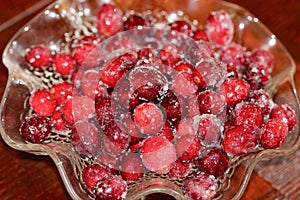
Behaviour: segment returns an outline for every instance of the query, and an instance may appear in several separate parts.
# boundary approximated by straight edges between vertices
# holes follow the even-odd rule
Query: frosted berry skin
[[[107,36],[107,37],[112,35],[116,33],[120,30],[122,29],[122,12],[117,7],[112,4],[102,4],[98,11],[97,12],[97,20],[96,24],[98,32],[102,35]]]
[[[95,159],[94,163],[97,163],[102,166],[106,169],[113,174],[118,174],[119,172],[120,162],[119,157],[112,154],[108,153],[103,150],[95,157]]]
[[[178,20],[178,21],[173,22],[170,24],[169,25],[172,31],[176,31],[186,35],[190,37],[194,36],[193,35],[193,32],[190,24],[186,21],[182,20]]]
[[[64,81],[65,82],[61,82],[54,85],[50,88],[50,92],[52,97],[56,100],[58,105],[61,105],[66,99],[71,98],[72,94],[73,96],[73,92],[75,93],[75,89],[73,90],[73,85],[69,83]]]
[[[106,177],[99,181],[97,183],[94,188],[95,198],[97,200],[125,200],[127,193],[127,187],[126,183],[123,179],[118,176],[115,175],[113,176]]]
[[[121,162],[121,167],[120,172],[121,170],[121,175],[125,181],[126,180],[136,181],[143,177],[144,173],[144,168],[140,155],[135,153],[128,153],[128,154],[124,156]]]
[[[52,58],[51,51],[46,47],[41,45],[30,48],[26,53],[25,56],[25,61],[32,67],[38,69],[44,68],[50,65],[51,63]]]
[[[60,52],[62,53],[56,53],[52,58],[53,65],[52,65],[55,71],[63,76],[67,76],[71,75],[75,68],[75,66],[73,58],[71,54]]]
[[[237,125],[229,129],[224,133],[224,137],[222,143],[223,148],[227,154],[232,155],[230,156],[239,155],[243,155],[255,149],[259,143],[259,142],[261,135],[260,129],[257,128],[257,127],[245,125],[246,124],[241,124],[243,125]]]
[[[176,145],[176,149],[177,155],[181,160],[186,161],[191,161],[197,158],[202,147],[201,143],[200,142],[196,136],[190,135],[184,135],[178,139],[175,145]]]
[[[218,186],[218,184],[214,176],[208,174],[203,172],[199,173],[185,179],[183,185],[185,195],[190,199],[197,200],[210,200],[214,198],[217,192]]]
[[[55,110],[57,105],[57,103],[56,101],[48,90],[44,89],[36,89],[31,95],[29,101],[30,105],[34,111],[38,114],[42,116],[51,116]]]
[[[281,119],[288,125],[289,131],[290,131],[294,130],[297,124],[297,117],[295,111],[287,104],[276,104],[271,111],[270,116],[271,119]]]
[[[198,101],[199,108],[201,113],[212,114],[218,114],[222,112],[225,108],[226,104],[225,103],[225,98],[218,93],[211,90],[206,90],[200,92],[197,99]]]
[[[237,72],[242,73],[243,69],[244,71],[246,60],[246,53],[244,49],[241,45],[234,43],[230,44],[230,45],[223,47],[220,53],[220,59],[223,63],[224,62],[229,66],[235,69]]]
[[[144,17],[137,15],[132,15],[130,16],[125,20],[123,24],[124,28],[124,30],[138,29],[142,29],[143,27],[147,27],[151,25],[151,22],[147,19],[144,18]]]
[[[113,100],[109,97],[100,97],[95,100],[95,107],[96,117],[98,122],[101,127],[103,127],[107,124],[114,119],[114,107],[112,107],[116,104],[112,103]]]
[[[171,179],[177,179],[184,178],[189,174],[191,170],[190,163],[186,163],[179,159],[177,160],[175,160],[177,161],[173,163],[169,172],[168,175]]]
[[[261,144],[262,147],[268,149],[273,149],[281,147],[281,146],[285,140],[288,134],[288,127],[286,123],[282,120],[278,119],[269,119],[264,125],[262,129]]]
[[[90,192],[93,192],[95,186],[98,181],[102,180],[102,179],[111,175],[111,173],[106,169],[102,166],[98,164],[92,164],[84,167],[82,171],[82,178],[85,185]]]
[[[168,173],[172,164],[173,163],[177,160],[176,151],[175,147],[169,140],[162,136],[151,136],[144,141],[142,146],[141,149],[142,162],[147,169],[151,171],[164,174]]]
[[[242,102],[238,104],[237,104],[234,110],[233,124],[236,125],[246,124],[249,125],[254,126],[261,127],[264,121],[264,117],[262,112],[260,108],[257,104],[253,103],[246,102]]]
[[[217,148],[213,148],[203,157],[197,161],[197,166],[198,166],[200,170],[204,171],[209,174],[213,175],[216,177],[218,177],[224,174],[229,167],[229,156],[222,150]]]
[[[51,129],[52,129],[50,122],[48,118],[44,116],[40,116],[35,114],[25,119],[21,125],[20,130],[20,132],[24,139],[32,143],[43,143],[46,139],[51,133]]]

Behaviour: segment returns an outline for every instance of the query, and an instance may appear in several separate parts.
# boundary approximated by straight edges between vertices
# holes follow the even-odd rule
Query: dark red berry
[[[200,142],[196,136],[192,135],[184,135],[177,140],[176,145],[176,149],[177,155],[181,160],[186,161],[191,161],[197,158],[202,147]]]
[[[162,107],[163,107],[166,114],[166,117],[170,124],[176,125],[183,117],[182,108],[183,106],[179,100],[179,99],[173,92],[169,90],[166,94],[164,98],[161,103]]]
[[[258,48],[253,50],[252,51],[248,58],[247,57],[247,61],[250,65],[250,63],[257,63],[266,64],[270,70],[271,71],[272,71],[274,62],[274,58],[273,54],[269,51],[264,49]]]
[[[55,71],[63,76],[68,76],[72,74],[75,68],[75,67],[72,55],[71,55],[67,53],[56,53],[52,58],[53,65],[52,65]]]
[[[171,165],[171,168],[168,174],[171,179],[178,179],[188,177],[186,176],[190,173],[191,169],[190,163],[185,163],[181,160],[179,159]]]
[[[246,59],[245,52],[243,46],[240,45],[235,43],[233,43],[223,48],[222,49],[220,53],[220,60],[224,62],[231,67],[233,67],[236,71],[241,73],[242,71],[245,67],[245,63]]]
[[[252,63],[250,64],[249,64],[245,72],[244,73],[244,79],[247,80],[247,81],[251,87],[251,89],[258,90],[258,89],[262,89],[266,86],[268,82],[271,78],[271,75],[272,71],[266,64],[262,63]]]
[[[111,172],[111,173],[116,174],[119,172],[119,158],[111,154],[104,151],[101,151],[97,156],[94,163],[98,163],[102,166],[104,167]]]
[[[232,155],[242,155],[248,153],[256,148],[259,142],[260,138],[260,131],[257,127],[249,126],[245,124],[241,124],[243,125],[236,125],[229,129],[224,133],[224,137],[222,143],[224,149],[227,154]]]
[[[273,149],[281,147],[281,146],[284,142],[288,134],[288,127],[286,123],[282,120],[278,119],[269,119],[264,125],[262,130],[261,143],[262,147],[268,149]]]
[[[55,130],[61,133],[64,131],[68,130],[64,120],[62,116],[61,110],[59,109],[55,111],[54,112],[52,115],[50,120]]]
[[[52,96],[57,102],[58,105],[60,105],[67,99],[72,97],[74,93],[76,93],[74,88],[72,84],[69,83],[64,81],[65,82],[62,82],[55,84],[50,88],[50,92]]]
[[[193,32],[190,24],[186,21],[182,20],[178,20],[178,21],[173,22],[170,24],[169,25],[172,31],[176,31],[180,33],[184,34],[191,37],[193,34]]]
[[[97,12],[97,29],[99,33],[105,36],[110,36],[116,33],[120,30],[122,29],[122,12],[115,6],[111,4],[109,4],[103,3]]]
[[[213,148],[203,157],[199,160],[197,162],[199,169],[209,174],[211,174],[217,177],[224,175],[226,171],[229,167],[229,158],[227,154],[222,150],[217,148]]]
[[[99,200],[124,200],[126,199],[127,191],[127,185],[125,181],[121,178],[118,176],[115,175],[113,176],[106,177],[97,182],[97,183],[94,188],[94,191],[96,198],[94,199]]]
[[[262,111],[264,115],[269,115],[270,112],[274,105],[274,103],[270,96],[265,90],[261,89],[259,90],[257,90],[251,91],[249,99],[249,101],[258,105]]]
[[[151,25],[151,22],[147,19],[143,18],[142,16],[136,15],[132,15],[130,16],[129,16],[123,24],[124,28],[124,30],[139,29],[143,29],[141,28],[147,27]]]
[[[276,104],[271,111],[270,116],[271,119],[280,119],[284,121],[288,126],[290,131],[294,130],[297,124],[297,117],[295,111],[292,107],[287,104]]]
[[[248,102],[242,102],[238,104],[237,104],[234,110],[233,124],[235,125],[248,124],[246,125],[261,127],[264,121],[264,117],[262,112],[260,108],[257,104]]]
[[[44,116],[51,116],[55,110],[57,105],[57,103],[56,101],[48,90],[44,89],[37,89],[31,94],[29,102],[33,110],[38,114]]]
[[[173,129],[169,123],[169,122],[166,121],[163,126],[161,130],[158,134],[160,136],[162,136],[166,138],[171,142],[175,141],[174,140],[174,134]]]
[[[148,170],[164,174],[169,172],[171,165],[177,160],[176,151],[175,147],[169,140],[162,136],[151,136],[144,141],[143,144],[141,151],[142,155],[142,161],[144,165]]]
[[[51,63],[51,52],[47,47],[40,45],[41,46],[36,46],[31,48],[26,52],[25,57],[25,61],[31,66],[38,69],[46,67]]]
[[[82,178],[85,185],[90,192],[93,192],[95,186],[98,181],[102,180],[102,179],[111,175],[111,173],[106,169],[100,165],[98,164],[92,164],[84,167],[82,171]]]
[[[198,29],[194,31],[193,34],[193,39],[196,40],[200,40],[209,41],[208,37],[205,31],[206,30]]]
[[[136,153],[128,153],[128,154],[124,156],[121,162],[121,175],[125,181],[126,180],[136,181],[143,177],[144,173],[144,168],[140,155]]]
[[[32,143],[41,143],[45,141],[47,137],[51,134],[51,130],[52,128],[50,122],[48,118],[44,116],[40,116],[35,114],[31,116],[26,118],[25,119],[22,123],[20,128],[20,132],[24,139]]]
[[[178,48],[173,44],[166,44],[166,46],[165,44],[161,50],[160,49],[159,55],[162,60],[166,60],[170,58],[171,57],[178,57],[179,55]]]
[[[198,105],[201,113],[214,114],[218,114],[222,112],[225,108],[225,100],[224,96],[220,96],[222,95],[218,93],[211,90],[206,90],[200,92],[197,99],[198,101]]]
[[[102,127],[104,126],[114,119],[115,113],[116,113],[118,109],[117,107],[118,107],[114,100],[109,97],[102,96],[102,97],[97,98],[95,101],[95,109],[97,120],[100,126]]]

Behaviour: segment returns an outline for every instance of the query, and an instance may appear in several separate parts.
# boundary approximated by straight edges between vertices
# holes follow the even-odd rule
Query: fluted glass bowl
[[[44,144],[34,144],[26,142],[19,133],[19,128],[29,110],[28,98],[33,90],[59,80],[51,76],[43,74],[33,74],[27,68],[24,58],[25,50],[32,46],[42,44],[50,47],[54,50],[61,48],[60,44],[62,40],[66,40],[83,31],[93,31],[93,27],[88,24],[91,16],[95,16],[101,0],[60,0],[53,3],[17,32],[5,49],[3,56],[3,61],[9,72],[8,83],[1,104],[1,136],[8,145],[15,149],[38,155],[49,155],[55,163],[66,187],[72,199],[92,199],[91,195],[86,191],[82,185],[81,177],[82,163],[72,148],[67,137],[55,138],[51,141]],[[231,15],[235,26],[234,41],[250,49],[261,47],[268,49],[274,56],[274,69],[271,82],[266,87],[268,92],[276,103],[288,103],[296,112],[299,117],[299,105],[293,79],[296,67],[290,55],[281,43],[256,17],[240,6],[223,1],[213,0],[131,0],[124,1],[115,0],[115,4],[124,11],[131,10],[142,12],[149,10],[160,13],[178,15],[185,13],[190,19],[194,19],[201,23],[205,21],[210,11],[223,9]],[[238,199],[242,196],[252,172],[259,161],[287,155],[293,153],[300,145],[299,128],[298,123],[296,129],[291,132],[281,148],[273,150],[258,150],[245,156],[235,158],[231,160],[230,169],[219,181],[220,186],[216,199]],[[141,199],[152,193],[165,193],[177,199],[186,199],[178,184],[159,176],[147,179],[132,186],[127,196],[128,199]],[[81,28],[86,26],[89,28]]]

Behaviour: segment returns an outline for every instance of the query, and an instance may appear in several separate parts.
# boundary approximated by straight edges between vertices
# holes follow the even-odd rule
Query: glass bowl
[[[91,195],[82,187],[81,172],[83,164],[71,147],[68,137],[55,137],[49,142],[42,144],[34,144],[26,142],[19,133],[19,128],[23,120],[30,110],[28,100],[32,91],[41,87],[48,87],[61,79],[47,73],[35,74],[28,70],[24,58],[25,50],[32,46],[42,44],[49,46],[53,50],[58,50],[65,47],[60,46],[61,42],[83,33],[95,31],[90,23],[92,18],[96,13],[101,1],[97,0],[59,0],[49,6],[17,32],[7,46],[3,54],[3,61],[9,72],[8,83],[1,104],[1,136],[8,145],[15,149],[38,155],[47,155],[52,158],[70,195],[74,199],[92,199]],[[150,10],[154,13],[166,13],[170,16],[179,16],[184,12],[190,19],[194,19],[200,22],[204,22],[211,11],[223,9],[231,15],[235,28],[234,41],[250,49],[263,47],[274,53],[275,63],[272,79],[266,88],[268,92],[276,103],[288,103],[296,112],[299,117],[299,105],[293,79],[296,67],[290,55],[278,39],[256,17],[240,6],[223,1],[213,0],[125,0],[115,0],[114,2],[122,11],[133,10],[140,12],[145,12]],[[290,154],[298,148],[300,143],[299,130],[299,123],[296,128],[291,132],[281,148],[272,150],[258,150],[243,156],[231,158],[230,169],[219,181],[220,186],[216,199],[237,199],[241,198],[256,164],[260,161]],[[163,177],[155,176],[132,185],[128,192],[127,199],[141,199],[153,193],[164,193],[178,199],[186,199],[180,187],[175,183]]]

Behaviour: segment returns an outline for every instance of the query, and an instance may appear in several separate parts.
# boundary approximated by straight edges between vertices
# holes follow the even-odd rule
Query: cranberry
[[[220,60],[224,62],[231,67],[232,67],[241,73],[244,69],[245,67],[245,63],[246,59],[245,52],[244,48],[240,45],[235,43],[230,44],[230,45],[223,47],[220,53]]]
[[[82,171],[82,178],[85,185],[89,191],[93,192],[95,186],[98,181],[102,180],[102,179],[111,175],[109,171],[103,167],[98,164],[92,164],[84,167]]]
[[[73,85],[69,83],[64,81],[65,82],[62,82],[55,84],[50,88],[50,92],[52,96],[57,102],[58,105],[60,105],[67,99],[72,97],[73,93],[75,93],[75,89],[73,89]]]
[[[99,74],[97,70],[86,70],[82,75],[80,78],[80,88],[83,94],[90,97],[90,98],[94,99],[101,96],[108,96],[107,89],[100,81],[99,83]]]
[[[253,126],[261,127],[264,121],[264,117],[262,112],[260,108],[257,104],[248,102],[242,102],[238,104],[237,104],[234,110],[234,116],[233,121],[234,125],[238,125],[245,124]]]
[[[209,41],[208,37],[205,31],[206,30],[198,29],[194,31],[193,34],[193,39],[196,40],[200,40]]]
[[[134,109],[134,120],[137,126],[143,133],[152,135],[153,134],[157,134],[161,129],[163,125],[164,121],[164,115],[162,111],[158,106],[153,103],[143,103]]]
[[[61,110],[59,109],[55,111],[54,111],[53,115],[52,115],[50,120],[55,130],[59,132],[68,130],[66,125],[62,116]]]
[[[279,148],[284,142],[288,134],[288,127],[286,123],[282,120],[278,119],[270,119],[264,124],[261,139],[261,143],[262,147],[268,149],[272,149]]]
[[[147,19],[143,18],[142,16],[136,15],[132,15],[130,16],[129,16],[123,24],[124,28],[124,30],[139,29],[143,29],[141,28],[147,27],[151,25],[151,22]]]
[[[266,64],[270,70],[271,72],[273,68],[274,58],[273,54],[269,51],[264,49],[258,48],[253,50],[252,51],[250,55],[247,60],[248,63],[257,63]]]
[[[151,136],[144,141],[141,151],[142,155],[142,160],[144,165],[148,170],[164,174],[169,172],[171,165],[177,160],[176,151],[175,147],[169,140],[162,136]]]
[[[162,101],[161,104],[165,111],[167,120],[172,124],[176,124],[183,118],[182,107],[181,103],[180,103],[179,99],[173,92],[169,90]]]
[[[173,129],[169,123],[169,122],[166,121],[163,126],[161,130],[158,134],[160,136],[164,136],[166,138],[171,142],[175,141],[174,140],[174,134]]]
[[[188,97],[187,101],[188,103],[188,117],[192,118],[193,117],[201,114],[200,112],[198,100],[198,94],[199,94],[197,91],[196,93]]]
[[[225,96],[225,101],[226,99],[227,106],[233,106],[242,101],[248,98],[250,94],[250,85],[245,81],[244,80],[232,77],[227,79],[226,79],[220,88],[219,94],[220,92],[220,94]]]
[[[218,177],[224,175],[224,174],[229,167],[229,158],[227,154],[222,150],[217,148],[214,148],[210,150],[204,157],[197,161],[197,164],[200,170],[205,171],[206,173],[214,175],[216,177]]]
[[[31,116],[26,118],[25,119],[22,123],[20,128],[20,132],[24,139],[32,143],[41,143],[45,141],[47,137],[51,134],[51,127],[50,122],[48,118],[44,116],[40,116],[35,114]]]
[[[103,3],[97,12],[97,29],[99,33],[105,36],[110,36],[116,33],[121,29],[122,29],[122,12],[115,6],[111,4],[109,4]]]
[[[182,120],[177,124],[176,129],[176,135],[179,137],[186,135],[196,135],[196,131],[194,125],[194,119],[192,118],[186,118]]]
[[[75,150],[80,156],[85,157],[95,156],[96,155],[100,152],[101,148],[101,138],[100,133],[96,126],[94,124],[87,121],[78,121],[78,122],[74,124],[71,135],[71,139],[70,141]]]
[[[150,62],[150,64],[152,59],[155,59],[156,56],[155,55],[152,49],[153,48],[141,48],[143,49],[139,49],[137,53],[138,54],[138,58],[139,60],[143,60],[143,62]]]
[[[56,53],[52,58],[53,65],[52,65],[55,71],[63,76],[68,76],[72,74],[75,68],[74,60],[73,59],[72,55],[71,55],[67,53],[62,53]]]
[[[117,174],[119,171],[119,158],[111,154],[104,151],[101,151],[97,156],[95,159],[94,163],[98,163],[102,166],[104,167],[113,174]]]
[[[227,154],[232,155],[242,155],[248,153],[256,148],[259,142],[260,138],[260,131],[257,127],[251,126],[245,125],[247,124],[241,124],[243,125],[238,125],[234,126],[226,131],[224,134],[224,136],[222,144],[224,149]]]
[[[25,60],[28,64],[34,68],[38,69],[46,67],[51,64],[51,51],[46,47],[41,45],[30,48],[26,53],[25,56]]]
[[[96,114],[95,113],[95,107],[94,100],[87,96],[73,96],[71,100],[72,104],[72,113],[74,118],[74,122],[76,122],[80,120],[84,120],[93,118]]]
[[[182,20],[178,20],[178,21],[173,22],[170,24],[169,25],[172,31],[176,31],[180,33],[184,34],[191,37],[193,34],[193,32],[190,24],[186,21]]]
[[[294,130],[297,124],[297,117],[295,111],[292,107],[287,104],[276,104],[271,111],[270,116],[271,119],[281,119],[288,125],[289,131],[290,131]]]
[[[117,105],[114,101],[114,100],[109,97],[104,97],[104,96],[96,99],[95,104],[95,109],[97,120],[100,126],[102,127],[104,126],[114,119],[115,113],[118,110]]]
[[[262,111],[264,115],[269,115],[270,112],[274,105],[274,103],[270,96],[267,92],[262,89],[258,90],[251,91],[249,99],[249,101],[258,105]]]
[[[217,192],[218,188],[218,184],[216,179],[213,176],[203,172],[199,173],[185,179],[183,185],[184,191],[187,196],[191,199],[212,200],[215,196]]]
[[[56,101],[48,90],[44,89],[37,89],[31,94],[30,99],[29,101],[30,105],[37,114],[44,116],[51,116],[55,110],[57,105],[57,103]]]
[[[171,165],[171,168],[168,174],[170,178],[174,179],[178,179],[187,177],[191,170],[190,163],[185,163],[181,160],[179,159]]]
[[[118,176],[115,175],[113,176],[106,177],[97,182],[94,188],[95,193],[96,197],[96,200],[125,200],[127,193],[127,187],[126,183],[123,179]]]
[[[265,64],[261,63],[251,63],[247,68],[245,72],[244,73],[244,79],[248,82],[252,89],[261,89],[265,87],[268,82],[271,78],[271,74],[272,72],[269,67]]]
[[[177,47],[173,44],[166,44],[166,46],[165,44],[161,50],[160,49],[159,55],[162,60],[166,60],[170,58],[171,57],[178,57],[179,55],[179,53]]]
[[[200,92],[197,99],[198,101],[198,105],[201,113],[214,114],[218,114],[222,112],[225,108],[225,101],[223,96],[222,96],[218,93],[211,90],[206,90]]]
[[[203,145],[207,146],[211,146],[218,145],[220,141],[221,135],[223,131],[223,125],[221,121],[214,115],[210,114],[204,114],[196,118],[195,120],[197,123],[197,136],[200,140]]]
[[[122,158],[121,165],[121,175],[125,181],[126,180],[136,181],[143,177],[144,173],[144,169],[141,158],[138,154],[134,153],[129,153]]]
[[[178,139],[176,145],[176,151],[179,158],[184,161],[191,161],[197,158],[202,147],[199,140],[193,135],[185,135],[179,138]]]
[[[227,12],[226,12],[222,10],[218,11],[212,11],[207,19],[205,26],[205,30],[207,34],[210,41],[215,44],[219,46],[223,46],[227,45],[232,41],[234,33],[234,26],[230,16]]]

